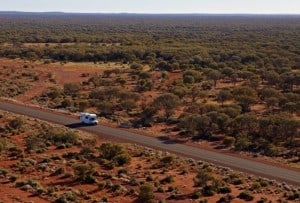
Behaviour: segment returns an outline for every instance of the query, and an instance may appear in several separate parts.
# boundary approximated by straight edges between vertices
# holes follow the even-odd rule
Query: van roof
[[[80,113],[81,116],[89,116],[96,117],[98,115],[94,114],[85,112]]]

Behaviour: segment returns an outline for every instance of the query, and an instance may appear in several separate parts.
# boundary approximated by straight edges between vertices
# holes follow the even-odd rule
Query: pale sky
[[[69,12],[92,13],[118,13],[122,12],[133,13],[233,13],[244,14],[242,13],[251,14],[300,14],[300,0],[0,0],[0,11],[24,11],[41,12],[52,11]]]

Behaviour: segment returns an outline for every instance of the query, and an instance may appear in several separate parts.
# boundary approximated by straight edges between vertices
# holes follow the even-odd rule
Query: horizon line
[[[70,14],[122,14],[148,15],[300,15],[300,13],[249,13],[225,13],[209,12],[205,13],[189,12],[165,12],[167,13],[159,12],[112,12],[108,12],[104,11],[98,12],[87,12],[59,11],[26,11],[8,10],[0,10],[0,13],[41,13],[39,14],[46,13],[51,13]]]

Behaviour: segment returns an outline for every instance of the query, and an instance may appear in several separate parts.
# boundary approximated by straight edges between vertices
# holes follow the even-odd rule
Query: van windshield
[[[91,119],[88,119],[92,121],[96,119],[94,118],[90,118]]]

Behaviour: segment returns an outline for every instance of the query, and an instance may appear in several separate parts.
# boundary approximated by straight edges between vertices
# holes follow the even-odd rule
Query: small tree
[[[192,102],[194,102],[198,99],[197,98],[201,97],[205,97],[205,93],[202,91],[201,90],[199,86],[194,86],[190,89],[189,93],[192,99]]]
[[[217,100],[220,102],[221,102],[222,107],[224,103],[224,102],[231,99],[232,97],[232,95],[229,89],[224,89],[220,90],[220,91],[217,96]]]
[[[172,115],[175,108],[179,106],[180,102],[179,97],[171,93],[165,93],[156,98],[153,103],[156,108],[160,110],[161,109],[165,111],[165,116],[168,118]]]
[[[235,144],[235,149],[238,150],[242,150],[240,151],[247,150],[248,150],[250,146],[252,143],[246,135],[241,135],[237,137]]]
[[[206,76],[207,78],[213,80],[214,82],[214,87],[216,87],[217,83],[217,82],[220,78],[221,77],[221,73],[217,70],[209,69],[211,70],[207,71]]]
[[[256,102],[256,91],[253,89],[247,86],[244,86],[240,87],[236,87],[233,91],[234,99],[239,103],[242,108],[243,112],[249,112],[250,110],[250,106]]]

